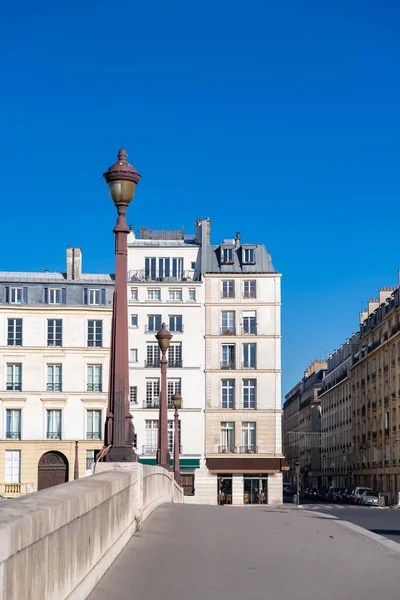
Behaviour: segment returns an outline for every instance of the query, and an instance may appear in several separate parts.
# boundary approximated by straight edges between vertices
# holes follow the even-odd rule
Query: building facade
[[[67,273],[0,273],[0,494],[10,497],[35,491],[74,478],[74,473],[82,476],[90,472],[95,454],[102,446],[104,417],[106,409],[113,282],[112,276],[83,274],[81,250],[70,247],[67,251]]]

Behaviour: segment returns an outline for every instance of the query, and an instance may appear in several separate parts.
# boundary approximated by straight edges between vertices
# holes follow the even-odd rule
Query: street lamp
[[[166,328],[165,323],[162,323],[162,327],[155,336],[158,342],[159,348],[161,352],[161,384],[160,389],[159,412],[158,442],[156,464],[165,468],[170,469],[170,456],[168,446],[168,411],[167,388],[167,362],[166,353],[170,344],[170,342],[173,336]]]
[[[300,462],[296,461],[295,465],[296,479],[296,503],[298,507],[300,503]]]
[[[172,395],[172,399],[175,410],[174,415],[174,462],[173,460],[174,468],[174,476],[176,483],[180,484],[181,480],[179,460],[180,451],[179,446],[179,417],[178,410],[181,408],[182,398],[179,392]]]
[[[103,456],[104,461],[120,462],[124,461],[131,462],[137,461],[137,455],[133,449],[134,431],[129,405],[128,321],[127,298],[127,237],[130,231],[127,226],[125,216],[127,208],[134,195],[136,185],[142,176],[127,162],[127,152],[122,148],[118,154],[118,160],[103,175],[108,185],[110,196],[116,207],[118,216],[116,225],[114,229],[116,262],[111,335],[109,389],[108,402],[105,429],[105,448],[110,447],[110,451]]]

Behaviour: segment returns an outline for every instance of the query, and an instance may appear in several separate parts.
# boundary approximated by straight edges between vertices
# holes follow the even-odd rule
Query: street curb
[[[400,555],[400,544],[396,542],[378,534],[372,532],[364,528],[354,524],[347,521],[342,520],[338,517],[331,515],[326,515],[325,513],[321,513],[317,511],[306,511],[313,515],[317,514],[324,517],[334,521],[344,527],[354,531],[360,534],[373,540]]]

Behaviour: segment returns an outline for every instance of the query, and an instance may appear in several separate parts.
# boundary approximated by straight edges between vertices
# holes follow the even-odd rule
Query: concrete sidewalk
[[[206,600],[257,600],[261,598],[276,600],[359,600],[383,598],[387,600],[399,600],[398,571],[400,567],[400,554],[319,514],[281,509],[243,507],[239,508],[186,505],[164,505],[156,510],[146,522],[143,531],[135,535],[90,596],[90,600]]]

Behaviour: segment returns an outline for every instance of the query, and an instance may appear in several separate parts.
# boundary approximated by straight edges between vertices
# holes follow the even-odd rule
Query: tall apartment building
[[[355,334],[330,356],[327,362],[327,370],[319,394],[321,405],[322,460],[322,485],[328,488],[332,486],[347,487],[351,485],[352,461],[353,454],[352,433],[352,408],[351,369],[354,355],[358,351],[359,341],[359,332]]]
[[[76,465],[81,476],[89,472],[96,452],[102,447],[103,427],[106,407],[113,279],[109,274],[95,275],[82,273],[82,251],[69,247],[67,251],[67,272],[20,273],[0,272],[0,493],[9,497],[31,492],[73,479]]]
[[[318,393],[321,388],[327,365],[326,360],[315,360],[306,370],[303,378],[286,394],[283,409],[283,419],[284,453],[288,455],[291,468],[288,479],[295,484],[295,463],[300,463],[300,481],[302,487],[321,487],[322,483],[321,456],[321,407]]]

